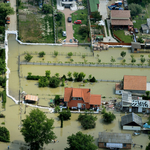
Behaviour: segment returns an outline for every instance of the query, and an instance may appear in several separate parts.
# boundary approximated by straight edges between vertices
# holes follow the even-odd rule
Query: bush
[[[67,79],[65,75],[64,76],[63,74],[62,79],[64,78],[66,80]]]
[[[97,81],[94,76],[90,79],[90,82],[96,82]]]
[[[60,107],[58,106],[56,106],[54,110],[57,114],[60,110]]]
[[[1,114],[0,113],[0,118],[5,118],[5,115]]]
[[[43,57],[45,54],[45,52],[43,51],[41,52],[39,52],[39,57]]]
[[[81,35],[85,38],[88,34],[89,36],[89,27],[87,26],[80,26],[79,29],[79,31],[78,31],[80,35]]]
[[[56,21],[60,21],[61,20],[63,16],[61,12],[58,12],[56,17]]]
[[[131,10],[131,16],[135,16],[141,13],[142,11],[142,6],[138,4],[131,3],[130,5],[129,3],[128,9]]]
[[[69,52],[68,55],[70,57],[74,54],[71,52]]]
[[[73,78],[71,77],[67,79],[69,80],[67,81],[73,81]]]
[[[116,117],[113,113],[109,112],[110,113],[105,112],[103,115],[103,118],[104,122],[109,123],[111,123]]]
[[[8,129],[5,127],[0,127],[0,141],[5,142],[9,142],[10,140],[10,135]]]
[[[60,83],[60,79],[54,76],[55,77],[51,77],[49,80],[49,86],[53,88],[57,88],[58,87]]]
[[[47,87],[49,85],[49,81],[47,77],[40,77],[39,82],[38,80],[39,86],[40,87]]]
[[[25,58],[25,60],[29,62],[33,57],[34,56],[32,56],[28,53],[27,53],[24,58]]]
[[[64,121],[65,120],[69,120],[71,116],[71,113],[69,109],[67,110],[62,110],[62,112],[59,112],[59,114],[58,118],[61,120],[62,117]]]
[[[6,93],[5,89],[2,93],[2,99],[3,101],[1,102],[6,103]]]
[[[95,128],[96,124],[96,122],[95,122],[97,119],[97,117],[92,115],[93,114],[89,114],[85,113],[86,114],[80,114],[78,118],[78,121],[80,121],[83,128],[86,129],[90,129]]]

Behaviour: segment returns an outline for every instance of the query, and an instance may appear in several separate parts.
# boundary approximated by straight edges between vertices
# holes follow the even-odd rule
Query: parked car
[[[67,22],[72,22],[72,18],[70,17],[69,16],[67,20],[69,21]]]
[[[62,34],[64,36],[66,36],[66,31],[63,31]]]
[[[10,24],[10,17],[7,17],[6,20],[6,24]]]
[[[74,21],[74,24],[82,24],[82,21],[81,20],[78,20]]]

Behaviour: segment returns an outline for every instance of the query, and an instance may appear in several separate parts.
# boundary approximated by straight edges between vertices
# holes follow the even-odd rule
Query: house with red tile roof
[[[97,95],[91,94],[91,89],[77,88],[65,88],[64,97],[64,102],[68,103],[67,104],[67,107],[72,108],[72,109],[75,108],[85,109],[96,108],[100,106],[101,104],[101,95]]]

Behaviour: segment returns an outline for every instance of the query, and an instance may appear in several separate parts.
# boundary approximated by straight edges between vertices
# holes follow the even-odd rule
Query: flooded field
[[[121,80],[124,75],[143,75],[147,76],[147,80],[150,82],[149,69],[116,68],[109,68],[87,67],[81,67],[47,66],[33,66],[21,65],[20,72],[22,77],[20,80],[20,90],[24,90],[27,94],[38,94],[40,100],[39,104],[43,105],[47,105],[49,101],[54,95],[59,94],[63,96],[64,92],[64,88],[60,87],[55,89],[47,88],[38,88],[38,84],[37,81],[27,81],[23,76],[27,76],[28,72],[32,72],[35,75],[44,75],[46,70],[50,70],[53,76],[56,72],[61,75],[65,74],[66,76],[69,71],[74,72],[84,72],[87,78],[90,73],[97,78],[95,79],[116,80]],[[116,120],[111,124],[107,125],[102,122],[102,117],[99,113],[97,116],[96,128],[89,130],[83,130],[80,124],[77,120],[79,114],[72,114],[71,120],[67,121],[64,121],[64,126],[62,130],[60,127],[60,122],[57,118],[58,114],[51,114],[43,110],[46,114],[48,118],[52,118],[55,120],[54,125],[55,126],[54,131],[57,137],[58,142],[49,144],[44,146],[46,150],[61,150],[67,147],[67,137],[72,134],[74,134],[79,131],[82,131],[83,133],[90,134],[94,137],[96,146],[97,144],[98,132],[106,131],[111,132],[124,133],[128,133],[132,134],[134,131],[125,131],[121,130],[120,125],[120,120],[123,113],[116,112],[115,110],[111,110],[116,114]],[[18,54],[22,54],[26,51],[35,52],[45,51],[46,53],[55,51],[65,52],[63,53],[72,51],[87,53],[91,54],[90,49],[83,47],[74,48],[74,47],[45,46],[29,46],[19,45],[15,40],[15,36],[9,36],[9,59],[8,66],[11,71],[9,81],[9,86],[10,94],[18,99],[19,88],[18,67]],[[23,104],[20,109],[19,105],[15,105],[11,99],[7,98],[6,108],[4,111],[0,106],[0,111],[6,115],[6,119],[0,119],[0,124],[5,121],[5,125],[10,132],[10,137],[11,143],[0,143],[0,150],[6,150],[9,144],[11,150],[18,150],[24,147],[25,143],[23,137],[20,132],[21,119],[24,119],[26,114],[28,114],[34,108],[28,107],[24,115],[25,108]],[[115,97],[114,92],[115,82],[97,82],[99,83],[90,84],[86,83],[84,87],[91,88],[92,94],[100,94],[110,99]],[[99,53],[104,60],[109,61],[111,56],[116,54],[119,59],[122,49],[121,49],[110,49],[108,52],[104,51]],[[133,143],[143,145],[143,150],[144,150],[149,141],[147,135],[142,133],[141,135],[137,136],[133,136]],[[69,82],[64,86],[69,87],[80,87],[80,83]],[[132,147],[132,150],[136,150],[141,148],[137,147]],[[143,116],[143,122],[147,120],[147,118]],[[123,49],[124,51],[129,52],[129,49]],[[139,59],[139,54],[135,54]],[[128,54],[130,58],[130,54],[128,53]],[[96,57],[92,59],[97,59]]]

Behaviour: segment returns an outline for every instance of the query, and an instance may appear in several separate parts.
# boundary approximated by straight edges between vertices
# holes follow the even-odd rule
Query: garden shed
[[[137,42],[131,42],[131,49],[132,53],[138,53],[141,48],[141,43]]]
[[[142,124],[143,126],[142,119],[142,118],[134,113],[131,113],[127,115],[121,117],[121,125],[124,131],[125,130],[141,130]]]
[[[131,135],[131,134],[116,133],[108,132],[99,132],[98,145],[99,148],[108,148],[111,149],[109,148],[113,149],[111,148],[115,149],[113,148],[123,149],[121,148],[126,149],[131,149],[132,140]]]

